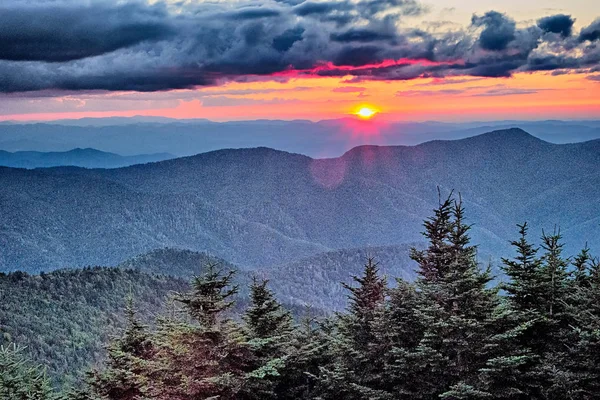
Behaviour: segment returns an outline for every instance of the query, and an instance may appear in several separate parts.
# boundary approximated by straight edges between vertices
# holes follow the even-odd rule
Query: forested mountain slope
[[[146,274],[138,271],[109,268],[86,268],[78,270],[60,270],[48,274],[32,275],[22,273],[0,274],[0,345],[14,342],[24,346],[32,358],[47,365],[51,376],[62,381],[72,379],[75,374],[80,375],[94,363],[102,359],[105,353],[104,347],[112,335],[117,334],[125,321],[124,310],[128,295],[133,298],[140,317],[144,322],[150,322],[163,311],[168,296],[175,291],[180,292],[188,289],[188,281],[170,277]]]
[[[9,152],[0,150],[0,166],[4,166],[18,168],[42,168],[60,166],[75,166],[87,168],[115,168],[151,162],[155,162],[173,158],[175,157],[169,153],[146,154],[131,156],[123,156],[116,154],[97,150],[90,148],[78,148],[63,152],[45,152],[27,151]]]
[[[58,168],[31,171],[0,168],[0,209],[3,221],[0,230],[0,265],[3,270],[25,269],[30,271],[90,264],[115,265],[125,259],[161,247],[176,247],[208,252],[244,268],[252,268],[283,264],[337,249],[395,245],[420,241],[421,222],[438,203],[437,187],[445,196],[451,189],[461,193],[473,227],[472,235],[482,254],[504,254],[517,224],[529,220],[533,235],[559,224],[566,241],[576,251],[587,240],[592,250],[600,248],[600,141],[563,145],[549,144],[518,129],[509,129],[455,141],[435,141],[416,146],[361,146],[335,159],[315,159],[265,148],[216,151],[195,156],[112,170],[87,170],[75,168]]]

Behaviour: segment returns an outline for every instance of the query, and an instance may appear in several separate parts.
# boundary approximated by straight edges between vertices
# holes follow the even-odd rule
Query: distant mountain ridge
[[[77,148],[63,152],[43,152],[29,151],[7,152],[0,149],[0,166],[31,169],[36,168],[42,168],[62,166],[74,166],[88,168],[116,168],[145,163],[161,161],[176,157],[168,153],[144,154],[132,156],[123,156],[90,148]]]
[[[189,157],[110,170],[69,168],[56,168],[30,171],[0,167],[0,213],[3,217],[0,232],[0,270],[26,269],[30,271],[87,265],[115,265],[125,259],[161,247],[175,247],[207,252],[246,269],[285,264],[318,254],[343,249],[402,245],[421,241],[422,222],[436,205],[438,186],[443,196],[453,190],[460,192],[465,203],[474,243],[480,244],[480,253],[497,257],[511,255],[509,241],[516,236],[515,224],[529,221],[533,238],[557,224],[565,237],[568,252],[576,251],[587,242],[593,250],[600,249],[600,149],[597,141],[562,145],[545,142],[519,129],[510,129],[454,141],[434,141],[415,146],[360,146],[336,158],[320,159],[264,148],[214,151]]]
[[[600,138],[600,121],[594,120],[559,121],[511,121],[448,123],[430,121],[424,122],[396,122],[377,117],[370,121],[362,121],[352,117],[320,121],[296,120],[291,121],[267,120],[219,122],[201,119],[181,120],[156,117],[138,117],[126,118],[114,117],[17,124],[0,123],[0,149],[8,151],[64,151],[76,148],[93,148],[103,151],[126,155],[167,152],[179,156],[187,156],[225,148],[244,148],[267,147],[295,153],[300,153],[316,158],[337,157],[354,147],[365,144],[378,145],[414,145],[434,140],[454,140],[473,136],[494,130],[520,127],[537,137],[553,143],[566,143],[581,142]]]
[[[203,273],[209,264],[223,271],[237,271],[234,280],[239,286],[241,299],[249,297],[248,288],[253,278],[268,279],[272,288],[282,302],[298,309],[308,305],[324,311],[341,310],[346,306],[346,297],[341,282],[350,283],[352,275],[359,275],[368,258],[372,257],[378,264],[381,272],[391,278],[400,278],[411,281],[415,278],[414,265],[409,256],[411,245],[390,246],[344,249],[321,253],[289,263],[251,269],[242,269],[231,263],[203,252],[197,252],[185,249],[167,248],[156,249],[121,262],[117,267],[123,269],[131,269],[149,274],[165,275],[188,280]]]

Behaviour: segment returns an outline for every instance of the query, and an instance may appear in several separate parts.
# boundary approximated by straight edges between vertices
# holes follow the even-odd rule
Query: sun
[[[359,118],[365,119],[369,119],[376,115],[378,111],[374,108],[369,106],[360,106],[355,113]]]

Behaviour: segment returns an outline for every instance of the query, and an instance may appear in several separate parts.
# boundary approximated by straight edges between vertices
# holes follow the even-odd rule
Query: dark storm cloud
[[[471,26],[438,33],[405,27],[404,19],[426,13],[426,7],[413,0],[256,0],[245,2],[192,2],[147,4],[141,0],[133,0],[128,4],[115,0],[100,0],[85,6],[78,0],[31,0],[26,3],[20,0],[3,0],[0,9],[0,93],[48,90],[90,91],[95,90],[159,91],[258,79],[285,79],[298,75],[348,77],[349,82],[372,80],[404,80],[422,77],[442,78],[452,76],[507,77],[519,71],[596,71],[600,63],[600,49],[595,42],[600,38],[600,19],[573,35],[573,21],[570,16],[556,15],[539,19],[535,25],[520,26],[509,16],[493,11],[473,16]]]
[[[496,11],[490,11],[481,16],[473,16],[472,21],[472,25],[478,27],[484,27],[479,38],[479,43],[482,49],[493,51],[505,50],[509,43],[515,39],[516,24],[515,21]]]
[[[165,9],[159,6],[151,7],[138,4],[132,4],[114,7],[97,6],[85,7],[56,7],[44,6],[36,8],[31,6],[22,8],[0,6],[0,60],[23,61],[27,60],[56,62],[73,60],[103,54],[134,45],[144,41],[154,41],[166,38],[174,33]]]
[[[579,36],[579,41],[592,41],[590,42],[596,41],[600,39],[600,18],[597,19],[587,27],[582,30]]]
[[[302,3],[294,8],[294,12],[299,16],[322,15],[327,15],[333,13],[333,12],[350,11],[352,8],[348,2],[343,1],[319,2],[308,1]]]
[[[574,22],[570,15],[560,14],[551,16],[545,17],[538,20],[538,25],[544,32],[548,32],[560,34],[564,37],[567,37],[571,35]]]
[[[272,45],[274,49],[280,52],[285,52],[289,50],[293,45],[295,43],[302,40],[302,36],[305,31],[303,27],[299,26],[294,28],[288,29],[273,39]]]
[[[278,10],[266,8],[246,8],[235,12],[229,13],[228,17],[235,20],[245,20],[265,18],[274,17],[278,16],[282,13]]]
[[[331,40],[338,42],[371,42],[385,40],[389,40],[395,37],[392,34],[379,32],[367,29],[351,29],[342,33],[334,33],[330,35]]]

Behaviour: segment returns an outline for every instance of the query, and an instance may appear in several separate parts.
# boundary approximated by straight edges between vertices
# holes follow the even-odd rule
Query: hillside
[[[200,274],[204,267],[209,264],[217,265],[224,270],[238,270],[238,267],[224,260],[202,252],[196,252],[184,249],[163,248],[153,250],[124,261],[117,265],[118,268],[138,270],[147,273],[168,275],[185,279],[189,279],[196,275]]]
[[[147,273],[170,275],[188,280],[201,273],[206,265],[213,264],[225,271],[235,270],[234,282],[239,285],[238,301],[245,303],[248,293],[248,287],[254,277],[268,279],[269,285],[274,291],[281,302],[299,314],[307,304],[317,311],[329,312],[343,309],[346,305],[347,300],[340,282],[350,283],[352,275],[359,275],[368,257],[373,257],[380,267],[382,272],[390,277],[399,277],[410,281],[414,280],[414,266],[409,257],[410,245],[344,249],[322,253],[285,264],[247,270],[242,269],[226,261],[201,252],[170,248],[158,249],[134,257],[119,264],[118,268],[131,269]]]
[[[325,310],[341,311],[347,306],[347,292],[340,283],[350,284],[353,276],[360,276],[368,258],[372,257],[380,268],[381,273],[389,278],[389,284],[393,287],[395,278],[400,278],[410,281],[415,279],[414,264],[409,257],[410,245],[388,246],[355,249],[345,249],[319,254],[279,266],[267,268],[257,273],[269,279],[271,284],[280,299],[284,300],[286,304],[308,305]]]
[[[558,224],[572,252],[581,248],[586,240],[594,251],[600,247],[600,141],[555,146],[536,138],[519,129],[510,129],[454,141],[435,141],[416,146],[360,146],[334,159],[315,159],[265,148],[217,151],[184,158],[111,170],[87,170],[75,168],[58,168],[43,170],[0,169],[0,210],[3,220],[0,232],[0,269],[33,271],[90,264],[115,265],[128,258],[160,247],[175,247],[208,252],[246,269],[285,264],[320,253],[341,249],[387,246],[420,241],[423,220],[437,203],[437,186],[445,196],[452,189],[461,193],[473,228],[473,238],[483,254],[505,254],[516,233],[515,224],[529,220],[534,236]]]
[[[163,311],[167,297],[174,291],[186,291],[189,285],[183,280],[147,274],[135,271],[110,268],[87,268],[79,270],[63,270],[41,275],[30,275],[22,273],[0,274],[0,345],[11,341],[25,346],[33,359],[46,364],[52,377],[62,376],[58,383],[73,379],[73,373],[82,376],[86,369],[104,357],[104,347],[110,337],[118,333],[124,322],[124,309],[128,295],[132,296],[142,321],[150,322]]]
[[[75,166],[87,168],[116,168],[128,166],[136,164],[141,164],[166,160],[175,157],[169,153],[146,154],[131,156],[121,156],[117,154],[101,151],[89,148],[77,148],[63,152],[45,152],[27,151],[9,152],[0,150],[0,166],[31,169],[34,168],[43,168],[61,166]]]

